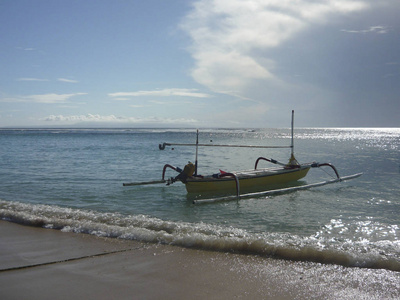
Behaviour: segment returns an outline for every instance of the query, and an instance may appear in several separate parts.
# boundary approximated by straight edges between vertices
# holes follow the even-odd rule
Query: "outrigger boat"
[[[200,199],[194,200],[194,203],[211,202],[249,197],[264,196],[280,193],[290,192],[315,187],[359,177],[363,173],[359,173],[348,176],[340,177],[336,168],[330,163],[314,163],[299,164],[294,155],[294,111],[292,111],[291,134],[291,144],[288,146],[261,146],[239,145],[227,145],[199,144],[199,131],[197,130],[196,144],[168,143],[159,144],[159,149],[164,150],[166,146],[196,146],[196,151],[195,164],[189,162],[183,169],[167,164],[163,167],[162,180],[143,182],[124,183],[123,186],[129,186],[165,183],[169,185],[177,181],[184,183],[189,194],[200,194],[214,192],[218,192],[235,193],[235,195],[209,199]],[[290,158],[288,163],[282,163],[275,160],[262,157],[257,158],[255,165],[253,170],[230,172],[221,171],[215,174],[204,176],[198,174],[198,151],[199,147],[229,147],[252,148],[291,148],[291,153]],[[329,167],[334,171],[336,178],[326,181],[310,184],[278,189],[274,188],[278,185],[294,183],[299,180],[305,177],[311,168],[325,167]],[[278,165],[278,167],[258,169],[258,165],[260,161],[266,161]],[[180,174],[175,177],[165,178],[166,172],[169,168],[174,170]],[[263,190],[260,192],[256,192],[240,194],[240,189],[247,190]]]

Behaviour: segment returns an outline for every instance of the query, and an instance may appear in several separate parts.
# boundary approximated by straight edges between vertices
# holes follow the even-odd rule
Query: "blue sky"
[[[363,0],[203,0],[195,1],[173,0],[122,1],[90,0],[81,1],[59,0],[0,0],[0,127],[60,126],[179,127],[289,127],[291,109],[296,110],[296,127],[400,127],[400,0],[367,1]]]

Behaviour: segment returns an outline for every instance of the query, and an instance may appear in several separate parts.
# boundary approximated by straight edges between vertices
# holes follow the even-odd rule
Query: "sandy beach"
[[[104,238],[84,234],[66,233],[56,230],[31,227],[0,221],[0,299],[174,299],[351,299],[395,299],[400,297],[400,273],[391,271],[341,267],[336,265],[324,265],[315,263],[293,262],[262,257],[187,249],[167,245],[149,244],[132,241]]]

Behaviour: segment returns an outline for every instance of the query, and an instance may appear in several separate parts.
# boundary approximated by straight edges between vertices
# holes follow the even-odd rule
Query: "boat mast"
[[[195,144],[185,143],[167,143],[159,144],[159,148],[160,150],[164,150],[166,146],[196,146],[195,163],[195,171],[194,175],[196,176],[197,175],[198,165],[198,147],[200,146],[217,147],[228,147],[251,148],[262,148],[266,149],[279,148],[291,148],[291,157],[294,157],[294,110],[292,110],[291,131],[291,145],[289,146],[271,146],[249,145],[227,145],[203,144],[199,144],[199,130],[197,129],[196,139],[196,143]]]
[[[195,164],[195,171],[194,175],[197,176],[198,162],[198,154],[199,138],[198,140],[199,135],[199,131],[197,128],[196,144],[196,149]]]
[[[291,127],[291,157],[295,156],[294,155],[294,110],[292,110],[292,114]]]

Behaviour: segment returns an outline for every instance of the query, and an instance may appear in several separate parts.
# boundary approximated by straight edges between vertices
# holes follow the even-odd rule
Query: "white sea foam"
[[[23,203],[19,202],[0,201],[0,219],[28,225],[54,229],[58,229],[64,232],[71,232],[91,234],[97,236],[136,240],[146,242],[169,244],[179,246],[210,250],[242,253],[276,257],[284,259],[339,264],[339,265],[378,268],[400,271],[400,244],[398,240],[373,242],[362,239],[355,241],[333,239],[329,237],[329,230],[341,230],[348,225],[343,224],[340,220],[332,220],[325,229],[310,237],[301,237],[286,233],[252,233],[245,230],[231,227],[226,227],[202,223],[172,222],[144,215],[124,215],[117,213],[106,213],[48,205]],[[362,223],[359,230],[363,228]]]

